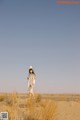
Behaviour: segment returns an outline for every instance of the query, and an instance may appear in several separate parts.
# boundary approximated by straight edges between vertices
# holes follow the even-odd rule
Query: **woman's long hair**
[[[29,70],[29,74],[31,74],[30,72],[32,69],[32,74],[35,74],[34,70],[31,68]]]

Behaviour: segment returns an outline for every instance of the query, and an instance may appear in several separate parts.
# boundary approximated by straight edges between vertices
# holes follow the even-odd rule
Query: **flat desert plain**
[[[80,95],[78,94],[44,94],[36,93],[34,97],[31,97],[27,94],[23,93],[19,94],[21,93],[0,93],[0,112],[8,112],[8,120],[80,120]],[[0,120],[4,120],[2,119],[0,119]]]

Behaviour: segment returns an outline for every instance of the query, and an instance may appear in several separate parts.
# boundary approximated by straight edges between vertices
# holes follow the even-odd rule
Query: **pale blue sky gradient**
[[[46,93],[80,93],[80,5],[60,5],[56,4],[56,1],[52,0],[0,0],[0,92],[11,92],[15,91],[20,92],[26,92],[27,88],[27,82],[26,78],[28,73],[28,69],[30,65],[32,65],[35,71],[36,75],[36,81],[35,92]]]

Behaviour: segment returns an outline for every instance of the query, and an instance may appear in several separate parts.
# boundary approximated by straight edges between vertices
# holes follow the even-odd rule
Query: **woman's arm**
[[[29,73],[27,79],[28,81],[29,79]]]

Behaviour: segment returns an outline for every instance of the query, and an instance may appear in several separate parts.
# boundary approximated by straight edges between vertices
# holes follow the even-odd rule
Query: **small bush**
[[[35,101],[37,102],[35,103],[37,103],[41,102],[41,98],[42,99],[40,94],[38,94]]]
[[[0,102],[4,101],[4,96],[0,96]]]
[[[6,98],[5,100],[6,104],[11,105],[12,105],[12,99],[7,97]]]

